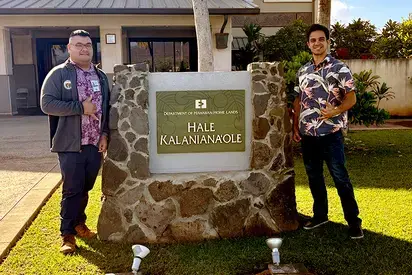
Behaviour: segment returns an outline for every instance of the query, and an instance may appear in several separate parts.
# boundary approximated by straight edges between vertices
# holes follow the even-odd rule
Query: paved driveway
[[[11,210],[28,191],[32,188],[58,163],[57,159],[57,155],[49,151],[49,133],[47,116],[32,116],[22,117],[0,116],[0,189],[1,193],[0,206],[0,220]]]

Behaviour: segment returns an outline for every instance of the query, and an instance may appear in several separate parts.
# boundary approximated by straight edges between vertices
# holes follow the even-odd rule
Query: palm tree
[[[356,82],[363,83],[365,90],[369,91],[375,89],[380,83],[378,79],[380,78],[380,76],[372,74],[372,70],[365,70],[358,73],[354,73],[353,76]]]
[[[393,91],[391,91],[391,87],[388,87],[386,83],[384,81],[381,86],[376,86],[373,91],[377,98],[377,107],[379,110],[379,105],[381,101],[381,100],[385,99],[387,100],[395,98],[395,95]]]
[[[259,43],[263,36],[261,32],[262,27],[256,24],[252,23],[248,24],[245,24],[243,28],[242,29],[247,37],[249,43],[256,47],[256,44]]]
[[[242,29],[247,37],[248,43],[249,44],[251,49],[255,51],[256,55],[254,58],[258,58],[260,60],[258,61],[263,61],[263,48],[264,36],[261,32],[262,27],[253,23],[249,23],[251,24],[245,24],[243,28]]]
[[[213,71],[214,69],[212,50],[212,43],[210,26],[209,13],[207,5],[207,0],[192,0],[194,15],[196,34],[197,38],[198,58],[198,71],[201,72]]]
[[[330,27],[331,6],[331,0],[319,0],[318,9],[317,13],[318,13],[317,19],[318,23],[325,26],[329,29]]]

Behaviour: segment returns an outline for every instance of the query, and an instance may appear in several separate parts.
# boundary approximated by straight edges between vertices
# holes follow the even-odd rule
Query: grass
[[[339,199],[330,177],[326,177],[329,200],[329,215],[332,222],[323,227],[310,231],[299,230],[280,234],[285,240],[280,250],[282,263],[303,263],[314,274],[370,275],[379,274],[412,274],[412,166],[410,161],[412,157],[412,130],[395,130],[393,131],[370,131],[350,133],[347,140],[347,155],[348,167],[355,190],[365,231],[365,238],[357,242],[348,239]],[[58,253],[60,242],[59,235],[59,204],[61,196],[60,192],[56,192],[44,207],[36,219],[0,266],[0,274],[102,274],[112,272],[129,272],[132,261],[131,245],[103,242],[96,239],[86,242],[81,240],[77,243],[80,247],[77,253],[71,256],[64,256]],[[255,237],[226,240],[216,240],[199,243],[166,245],[148,245],[152,252],[143,261],[141,266],[144,274],[254,274],[266,268],[271,259],[270,251],[265,244],[265,237]],[[311,215],[312,199],[306,181],[302,160],[298,154],[295,160],[296,174],[296,194],[299,213]],[[95,229],[100,207],[100,181],[91,193],[90,202],[87,211],[90,223]]]

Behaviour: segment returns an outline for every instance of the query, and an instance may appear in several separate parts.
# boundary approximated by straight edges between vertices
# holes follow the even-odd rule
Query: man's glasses
[[[90,50],[92,49],[92,45],[91,43],[85,44],[80,43],[77,43],[73,45],[72,43],[71,46],[72,44],[77,50],[82,50],[84,48],[88,49],[86,50]]]
[[[317,41],[321,42],[325,42],[326,40],[326,38],[325,37],[321,37],[317,39],[315,38],[310,38],[309,41],[311,43],[316,43]]]

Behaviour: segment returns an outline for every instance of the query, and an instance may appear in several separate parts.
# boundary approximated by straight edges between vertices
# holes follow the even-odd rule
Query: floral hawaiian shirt
[[[91,65],[89,70],[85,71],[80,68],[73,62],[70,62],[75,65],[77,76],[77,86],[79,101],[83,102],[92,95],[92,103],[96,104],[97,111],[95,115],[100,120],[97,120],[88,115],[82,115],[81,124],[82,132],[82,136],[81,145],[93,145],[97,146],[99,142],[100,138],[101,130],[100,122],[102,115],[102,95],[100,82],[96,71],[95,70],[93,65]]]
[[[329,55],[327,55],[323,61],[316,66],[314,65],[313,60],[301,67],[297,73],[297,78],[296,82],[298,85],[294,89],[299,95],[301,108],[299,120],[299,127],[301,135],[316,136],[323,136],[340,130],[347,127],[347,112],[345,112],[326,120],[321,120],[321,109],[326,107],[326,101],[335,106],[339,106],[342,102],[345,95],[349,92],[355,90],[353,77],[348,67],[342,62]]]

